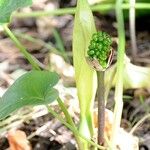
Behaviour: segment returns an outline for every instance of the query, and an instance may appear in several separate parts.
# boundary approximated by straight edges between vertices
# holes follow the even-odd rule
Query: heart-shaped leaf
[[[0,0],[0,24],[9,22],[10,18],[12,12],[19,8],[20,8],[31,5],[32,4],[32,0]]]
[[[0,119],[1,119],[7,116],[14,111],[24,106],[29,105],[36,105],[47,104],[53,102],[58,96],[58,91],[52,87],[58,82],[59,78],[57,74],[53,72],[43,71],[31,71],[23,75],[15,81],[15,82],[5,93],[0,100]]]

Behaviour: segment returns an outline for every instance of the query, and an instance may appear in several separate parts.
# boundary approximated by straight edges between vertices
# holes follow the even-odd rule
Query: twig
[[[26,49],[15,36],[8,27],[6,23],[4,26],[3,24],[3,27],[5,31],[12,40],[16,45],[19,49],[20,51],[29,62],[32,66],[33,68],[37,70],[41,70],[38,63],[37,59],[30,54]]]

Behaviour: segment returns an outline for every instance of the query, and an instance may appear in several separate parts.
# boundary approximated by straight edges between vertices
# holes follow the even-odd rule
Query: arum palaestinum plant
[[[87,51],[88,57],[87,59],[90,64],[97,72],[98,86],[97,90],[98,104],[98,144],[103,145],[104,143],[104,138],[105,114],[105,100],[104,96],[105,91],[104,80],[104,72],[109,66],[112,60],[112,56],[113,52],[111,46],[112,42],[111,38],[107,33],[103,32],[96,32],[98,33],[94,33],[90,42],[90,44]]]

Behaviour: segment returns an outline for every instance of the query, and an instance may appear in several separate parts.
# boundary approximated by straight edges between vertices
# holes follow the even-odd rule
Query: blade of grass
[[[73,128],[77,130],[76,126],[69,113],[66,107],[60,98],[58,98],[57,101],[59,105],[61,108],[61,109],[63,112],[65,116],[67,123],[69,123]],[[77,142],[79,149],[82,150],[83,148],[81,140],[79,136],[74,133],[75,138]]]
[[[69,113],[66,107],[60,98],[58,98],[57,101],[65,116],[66,120],[72,127],[76,128],[76,126]]]
[[[63,53],[64,56],[66,61],[69,63],[70,63],[70,61],[67,55],[66,54],[66,53],[63,42],[60,36],[60,35],[56,29],[53,29],[53,34],[56,41],[56,45],[58,49],[59,49],[61,53]]]
[[[53,16],[69,14],[75,14],[75,12],[76,8],[74,7],[70,8],[64,8],[48,11],[36,11],[28,13],[18,12],[14,13],[13,16],[14,17],[20,18],[31,17],[35,17],[48,16],[52,15]],[[91,7],[92,11],[102,11],[111,10],[115,9],[115,4],[111,4],[113,3],[109,4],[100,4],[92,6]],[[150,4],[148,3],[136,3],[135,6],[136,9],[150,9]],[[123,9],[129,9],[130,7],[130,5],[128,4],[122,4],[121,7]]]
[[[146,115],[136,123],[132,129],[131,128],[130,134],[133,134],[138,127],[147,119],[150,118],[150,114],[148,114]]]
[[[53,34],[56,41],[56,45],[57,47],[61,52],[65,52],[65,50],[63,42],[57,30],[58,29],[53,29]]]
[[[118,45],[117,65],[116,77],[117,79],[115,89],[115,95],[114,99],[115,99],[114,118],[112,130],[111,143],[112,144],[111,147],[115,149],[115,144],[117,139],[116,139],[118,131],[119,131],[121,119],[123,106],[123,70],[124,66],[125,48],[125,33],[124,26],[123,11],[121,7],[123,0],[117,0],[116,3],[116,15],[118,30],[118,36],[119,40]]]
[[[16,45],[19,49],[21,53],[22,53],[32,66],[34,69],[39,70],[40,70],[40,68],[38,64],[38,60],[37,62],[36,58],[33,57],[26,49],[15,36],[11,31],[6,24],[4,25],[3,26],[4,30]]]

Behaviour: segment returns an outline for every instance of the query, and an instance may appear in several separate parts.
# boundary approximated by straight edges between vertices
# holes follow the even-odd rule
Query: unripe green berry
[[[101,51],[103,46],[100,42],[98,46],[97,46],[100,51]]]
[[[110,44],[108,40],[106,40],[108,39],[104,40],[103,44],[104,42],[104,45],[108,46]]]
[[[105,55],[100,55],[99,58],[100,61],[103,61],[107,59],[107,56]]]
[[[100,51],[97,49],[99,48],[95,48],[94,50],[96,55],[96,52]]]
[[[89,52],[88,50],[88,55],[90,56],[94,55],[94,50],[90,50]]]
[[[101,63],[100,61],[100,65],[104,68],[108,67],[107,66],[107,65],[106,61],[102,61]]]
[[[109,54],[111,50],[111,46],[110,46],[112,42],[110,37],[107,33],[103,32],[96,32],[98,33],[94,33],[92,37],[92,40],[90,41],[90,45],[89,45],[87,54],[88,54],[90,58],[97,59],[100,65],[104,68],[106,68],[109,55]]]
[[[96,53],[97,58],[98,56],[99,58],[100,53],[98,50]]]
[[[100,36],[99,39],[100,43],[101,42],[103,41],[103,37]]]

